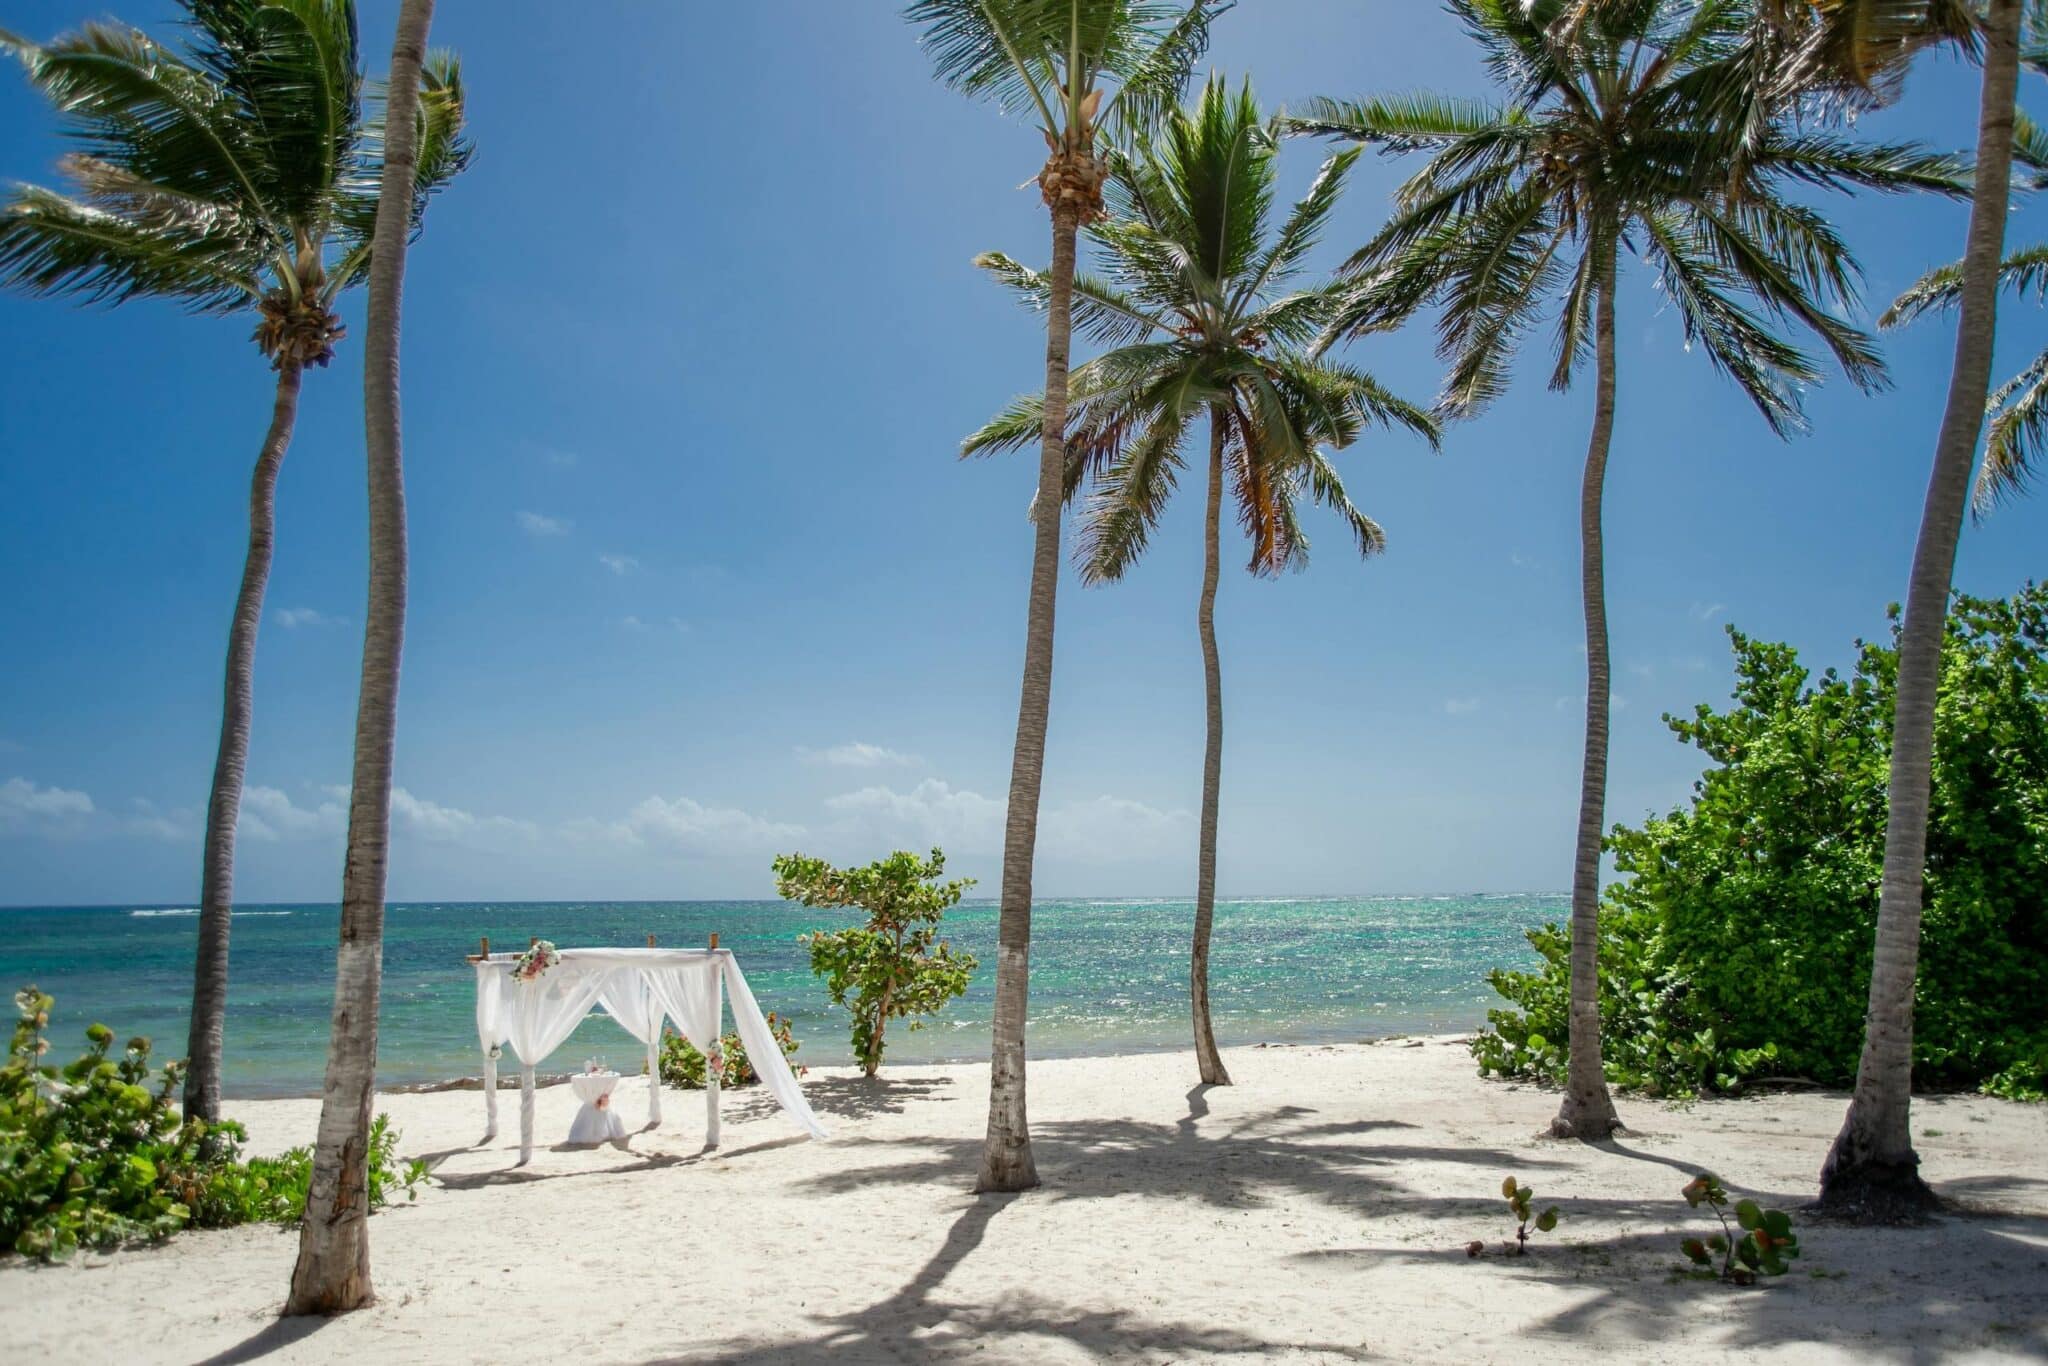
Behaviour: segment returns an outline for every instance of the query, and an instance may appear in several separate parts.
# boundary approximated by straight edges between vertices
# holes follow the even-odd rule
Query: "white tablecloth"
[[[620,1078],[616,1072],[586,1072],[572,1075],[570,1084],[573,1092],[583,1103],[570,1129],[568,1141],[573,1144],[594,1144],[625,1137],[625,1126],[609,1105],[609,1096]]]

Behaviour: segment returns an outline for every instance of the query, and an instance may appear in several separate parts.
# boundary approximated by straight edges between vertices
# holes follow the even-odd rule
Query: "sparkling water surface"
[[[1485,982],[1488,970],[1534,963],[1522,930],[1566,916],[1569,899],[1555,894],[1219,901],[1212,950],[1212,1007],[1222,1043],[1319,1042],[1473,1028],[1497,998]],[[473,975],[462,959],[487,934],[496,949],[522,948],[534,934],[564,946],[640,945],[651,932],[664,947],[700,946],[714,930],[737,956],[762,1007],[792,1018],[803,1062],[849,1062],[845,1013],[831,1007],[796,938],[806,930],[853,924],[854,917],[773,902],[395,903],[387,909],[378,1083],[385,1086],[441,1081],[477,1073]],[[1090,1055],[1188,1047],[1186,976],[1193,903],[1174,900],[1075,899],[1038,902],[1033,915],[1030,1048],[1034,1057]],[[161,1058],[183,1055],[198,912],[185,906],[0,909],[0,985],[33,983],[54,996],[52,1057],[66,1060],[82,1049],[85,1025],[100,1020],[120,1037],[150,1035]],[[232,1096],[317,1094],[324,1064],[339,913],[335,905],[247,905],[233,919],[224,1088]],[[967,994],[920,1031],[891,1024],[887,1057],[896,1062],[985,1060],[993,995],[997,905],[973,900],[948,914],[946,936],[982,960]],[[564,1070],[597,1053],[628,1070],[639,1045],[602,1015],[585,1022],[547,1065]]]

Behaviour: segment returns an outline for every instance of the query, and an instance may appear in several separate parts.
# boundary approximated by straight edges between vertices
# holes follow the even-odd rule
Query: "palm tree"
[[[0,207],[0,283],[38,294],[68,294],[113,304],[144,296],[177,300],[196,313],[257,315],[253,342],[277,374],[271,419],[256,462],[250,495],[248,548],[229,635],[222,723],[207,814],[184,1108],[191,1117],[218,1118],[236,828],[252,720],[254,651],[273,550],[275,486],[293,431],[304,369],[328,364],[345,329],[334,305],[370,268],[382,131],[377,118],[364,118],[354,0],[182,0],[195,36],[182,53],[129,28],[97,23],[42,47],[0,32],[0,47],[17,55],[82,147],[61,163],[73,193],[24,185]],[[429,72],[424,151],[404,220],[417,230],[428,196],[465,166],[459,76],[452,63]]]
[[[1953,0],[1831,0],[1827,17],[1843,23],[1877,24],[1905,8],[1905,19],[1927,25],[1951,11],[1945,34],[1960,27],[1972,48],[1981,36],[1983,58],[1974,187],[1965,247],[1952,291],[1959,317],[1951,380],[1938,435],[1914,553],[1900,638],[1883,871],[1864,1043],[1851,1103],[1821,1171],[1820,1204],[1838,1215],[1887,1221],[1922,1214],[1939,1203],[1920,1175],[1910,1132],[1914,996],[1922,910],[1934,719],[1950,589],[1991,376],[2011,174],[2018,128],[2014,107],[2024,18],[2038,45],[2048,14],[2038,0],[1987,0],[1980,19]],[[2026,392],[2014,421],[1993,424],[1993,451],[1979,496],[2018,484],[2031,435]],[[1992,405],[2000,408],[2014,396],[2009,387]]]
[[[1071,293],[1079,228],[1101,217],[1105,167],[1096,154],[1096,131],[1142,127],[1177,101],[1194,62],[1206,46],[1209,22],[1228,0],[915,0],[906,9],[944,84],[1036,121],[1051,153],[1037,179],[1053,225],[1044,410],[1022,687],[1006,821],[992,1046],[990,1109],[977,1190],[1019,1191],[1038,1184],[1027,1122],[1025,1037],[1033,864],[1050,692],[1062,500],[1047,493],[1060,487],[1070,357]]]
[[[1214,632],[1221,512],[1226,471],[1238,520],[1252,539],[1250,573],[1269,576],[1305,564],[1309,546],[1296,521],[1295,502],[1304,495],[1338,512],[1362,556],[1383,547],[1381,528],[1352,506],[1322,446],[1345,447],[1369,423],[1397,423],[1436,440],[1435,421],[1359,372],[1304,355],[1336,298],[1330,287],[1283,293],[1320,235],[1359,149],[1342,150],[1327,160],[1312,187],[1269,240],[1279,125],[1261,115],[1248,85],[1235,95],[1213,76],[1192,111],[1175,113],[1155,135],[1140,135],[1131,154],[1111,156],[1111,220],[1090,230],[1107,263],[1107,280],[1078,277],[1072,286],[1083,336],[1113,348],[1073,372],[1064,482],[1070,499],[1092,478],[1076,553],[1084,583],[1118,581],[1140,557],[1173,491],[1197,420],[1207,418],[1209,442],[1204,573],[1197,614],[1208,708],[1190,983],[1196,1056],[1203,1084],[1230,1084],[1211,1025],[1208,985],[1223,724],[1219,657]],[[1041,432],[1045,401],[1036,395],[1019,401],[963,444],[967,455],[1024,448]],[[980,263],[1040,310],[1053,295],[1050,276],[993,253]]]
[[[1595,407],[1579,502],[1588,672],[1586,731],[1572,893],[1568,1080],[1554,1134],[1583,1138],[1602,1137],[1619,1125],[1601,1062],[1596,966],[1610,684],[1601,509],[1616,403],[1615,293],[1624,246],[1654,269],[1687,334],[1749,397],[1781,437],[1801,426],[1800,387],[1822,377],[1815,361],[1779,334],[1793,322],[1815,334],[1855,384],[1872,388],[1884,379],[1871,339],[1832,312],[1854,300],[1859,276],[1848,247],[1821,216],[1785,195],[1786,186],[1958,189],[1954,164],[1911,147],[1862,144],[1802,126],[1780,107],[1745,128],[1740,160],[1702,86],[1739,52],[1753,16],[1742,6],[1665,0],[1451,0],[1507,96],[1501,105],[1428,96],[1316,102],[1295,129],[1434,154],[1400,190],[1393,220],[1346,264],[1360,287],[1327,332],[1331,339],[1391,327],[1428,304],[1440,304],[1439,348],[1451,368],[1441,406],[1454,416],[1477,412],[1505,388],[1508,365],[1552,296],[1558,296],[1553,389],[1568,389],[1589,354],[1595,363]]]
[[[370,571],[330,1043],[307,1202],[285,1314],[336,1314],[362,1307],[373,1300],[367,1231],[367,1163],[376,1058],[392,768],[407,586],[407,554],[399,397],[400,310],[408,236],[403,220],[434,144],[435,71],[451,70],[449,58],[426,53],[434,0],[402,0],[392,53],[386,145],[370,267],[364,381],[370,521]]]

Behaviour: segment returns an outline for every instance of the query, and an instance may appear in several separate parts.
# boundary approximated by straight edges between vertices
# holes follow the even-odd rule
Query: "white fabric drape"
[[[602,980],[597,1002],[630,1034],[645,1045],[649,1086],[649,1125],[659,1125],[662,1121],[658,1047],[665,1013],[656,1002],[643,970],[617,968],[608,972]]]
[[[522,1065],[521,1136],[521,1165],[530,1161],[533,1143],[534,1068],[564,1041],[594,1005],[604,980],[599,974],[561,971],[559,965],[532,982],[505,979],[503,1016],[506,1033]]]
[[[505,1038],[501,1022],[504,973],[486,959],[476,962],[477,980],[476,1022],[483,1059],[483,1078],[486,1103],[487,1125],[482,1142],[487,1144],[496,1138],[498,1132],[497,1053]]]
[[[779,1045],[775,1040],[736,960],[728,951],[720,951],[723,975],[731,994],[732,1015],[749,1061],[764,1085],[790,1117],[815,1138],[825,1138],[828,1132],[808,1105]]]

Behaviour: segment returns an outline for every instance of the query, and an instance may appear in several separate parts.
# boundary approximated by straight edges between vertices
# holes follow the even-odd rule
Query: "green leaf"
[[[1754,1230],[1762,1226],[1763,1221],[1762,1210],[1754,1200],[1744,1199],[1735,1204],[1735,1213],[1738,1226],[1745,1230]]]

